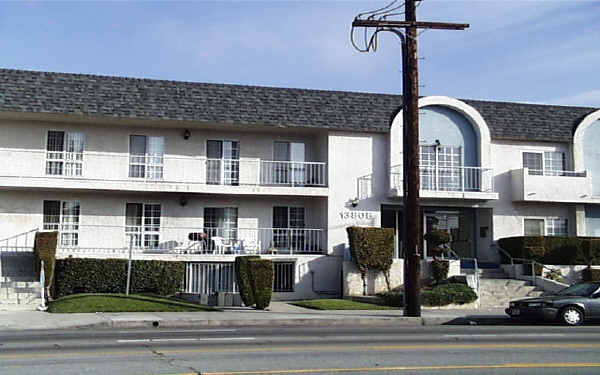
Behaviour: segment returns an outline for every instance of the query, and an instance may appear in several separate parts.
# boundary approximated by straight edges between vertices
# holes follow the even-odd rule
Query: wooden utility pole
[[[402,241],[403,245],[405,275],[404,280],[404,314],[408,316],[417,317],[421,316],[420,290],[421,230],[420,200],[419,195],[420,184],[419,161],[418,70],[417,39],[417,29],[433,29],[462,30],[470,26],[466,24],[442,23],[434,22],[417,22],[416,15],[416,0],[405,0],[405,21],[394,21],[386,20],[384,16],[377,20],[373,19],[355,19],[351,25],[355,27],[375,27],[379,31],[392,31],[402,39],[403,89],[403,197],[404,208],[403,235]]]

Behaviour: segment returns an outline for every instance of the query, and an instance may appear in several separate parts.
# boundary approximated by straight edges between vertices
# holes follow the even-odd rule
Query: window
[[[540,236],[544,235],[544,219],[525,219],[524,222],[524,235],[527,236]]]
[[[212,207],[206,207],[204,210],[204,225],[209,236],[219,236],[229,241],[233,241],[237,240],[238,215],[238,211],[237,207],[222,207],[218,208]]]
[[[294,272],[295,266],[294,262],[273,262],[274,270],[273,292],[294,292]]]
[[[546,218],[546,236],[567,236],[568,234],[567,219],[550,218]]]
[[[139,135],[130,135],[130,142],[129,177],[136,178],[144,178],[154,180],[159,180],[163,178],[163,165],[164,143],[164,137],[147,136]]]
[[[462,148],[459,146],[420,145],[420,151],[421,189],[426,190],[458,191],[462,189]]]
[[[126,203],[126,225],[125,232],[127,241],[126,246],[131,244],[135,247],[156,248],[159,246],[160,236],[161,204]]]
[[[59,242],[61,246],[78,246],[78,236],[80,209],[80,205],[79,201],[69,201],[45,200],[43,203],[43,230],[59,231]]]
[[[568,226],[567,219],[553,218],[525,218],[524,221],[524,235],[529,236],[541,236],[545,235],[550,236],[568,236]]]
[[[273,207],[273,240],[275,248],[280,249],[304,250],[305,246],[305,212],[304,207]]]
[[[49,131],[47,136],[46,159],[46,175],[82,176],[83,164],[84,133],[56,131]]]
[[[305,184],[306,175],[305,164],[305,143],[289,142],[284,142],[278,141],[274,143],[274,158],[275,162],[272,164],[273,170],[269,172],[273,177],[273,184],[290,184],[296,186]]]
[[[529,175],[543,175],[554,176],[563,175],[566,168],[566,163],[565,154],[562,152],[523,152],[523,167],[529,169]]]
[[[233,141],[207,140],[207,165],[206,174],[207,184],[239,185],[239,142]]]

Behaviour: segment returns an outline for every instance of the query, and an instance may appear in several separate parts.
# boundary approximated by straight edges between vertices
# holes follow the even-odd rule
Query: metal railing
[[[420,189],[426,191],[448,191],[471,192],[493,192],[493,171],[491,168],[473,167],[463,167],[420,166]],[[390,173],[390,181],[392,189],[403,190],[403,165],[391,166]]]
[[[587,171],[575,171],[555,170],[547,169],[543,170],[539,169],[532,169],[528,168],[528,175],[550,176],[554,176],[577,177],[587,177]]]
[[[33,249],[35,237],[35,233],[40,229],[36,228],[31,230],[14,235],[0,240],[0,252],[31,252]]]
[[[184,293],[199,294],[205,294],[209,295],[221,292],[238,292],[238,289],[235,274],[234,262],[209,262],[203,263],[187,262],[185,267]]]
[[[77,243],[70,245],[59,241],[57,252],[61,255],[88,255],[111,256],[127,254],[130,242],[133,243],[133,254],[198,254],[213,255],[236,254],[269,254],[273,255],[286,254],[326,254],[324,229],[293,228],[249,228],[227,227],[166,227],[145,225],[131,226],[83,225],[79,224],[76,233]]]
[[[513,257],[505,250],[500,247],[501,246],[496,246],[499,251],[506,257],[510,260],[510,265],[515,265],[515,260],[517,264],[530,265],[530,271],[531,273],[533,286],[537,286],[537,278],[548,279],[544,277],[544,270],[552,272],[554,269],[532,259]],[[538,277],[537,272],[538,268],[540,270],[540,274]]]
[[[219,185],[281,186],[300,187],[304,186],[315,187],[327,187],[327,162],[303,162],[262,160],[258,158],[226,159],[213,159],[202,156],[160,155],[131,155],[127,153],[114,153],[87,151],[74,157],[61,153],[52,156],[60,159],[48,159],[46,151],[35,150],[2,149],[0,153],[0,158],[3,162],[0,172],[0,177],[41,178],[60,178],[72,180],[121,182],[176,183]]]

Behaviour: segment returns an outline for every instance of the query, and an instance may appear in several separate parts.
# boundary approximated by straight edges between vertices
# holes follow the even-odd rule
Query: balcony
[[[569,203],[600,203],[600,197],[592,197],[592,180],[590,175],[585,171],[578,171],[534,170],[527,168],[511,170],[512,201],[562,202]]]
[[[420,198],[447,199],[491,200],[498,199],[498,193],[494,192],[493,185],[493,172],[491,168],[473,167],[444,167],[436,166],[430,167],[420,167]],[[392,166],[390,172],[390,197],[403,197],[403,165]]]
[[[226,228],[204,227],[196,228],[174,227],[83,225],[82,224],[64,226],[65,231],[60,231],[59,242],[57,248],[57,257],[62,258],[70,256],[96,258],[124,258],[128,256],[130,248],[135,258],[181,258],[188,260],[223,258],[227,259],[244,254],[258,254],[278,256],[313,255],[326,254],[325,230],[321,229],[289,228]]]
[[[300,162],[263,160],[255,158],[229,159],[210,159],[198,156],[154,155],[138,155],[92,152],[74,155],[74,153],[19,150],[0,150],[0,160],[4,160],[0,168],[0,187],[13,188],[51,189],[114,190],[153,192],[205,193],[218,194],[261,194],[319,196],[327,196],[327,164],[322,162]]]

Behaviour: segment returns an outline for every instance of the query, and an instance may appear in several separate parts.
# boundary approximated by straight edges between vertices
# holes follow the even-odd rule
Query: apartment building
[[[238,254],[260,254],[275,261],[275,299],[307,298],[340,293],[342,263],[347,253],[346,226],[359,225],[396,228],[399,249],[402,214],[402,117],[400,96],[373,94],[180,82],[2,69],[0,73],[0,237],[5,251],[37,230],[56,230],[60,232],[58,257],[127,258],[130,249],[136,258],[186,261],[186,292],[201,294],[235,290],[232,262]],[[423,232],[436,227],[452,233],[452,248],[459,257],[475,257],[484,262],[499,262],[495,239],[524,234],[569,235],[600,235],[600,162],[595,141],[600,138],[600,113],[599,109],[463,100],[445,97],[425,97],[420,100],[421,185]]]

